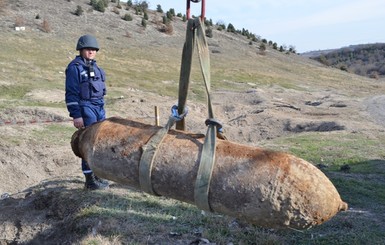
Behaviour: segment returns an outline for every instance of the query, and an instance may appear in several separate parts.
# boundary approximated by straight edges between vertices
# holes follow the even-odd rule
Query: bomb
[[[308,162],[290,154],[244,145],[229,141],[217,139],[215,155],[207,199],[210,207],[210,211],[230,216],[257,226],[271,228],[282,228],[307,229],[326,222],[339,212],[347,209],[347,204],[341,200],[339,193],[329,179],[317,168]],[[73,152],[79,157],[85,159],[97,176],[141,190],[140,171],[140,165],[142,156],[147,143],[162,128],[133,120],[113,117],[79,130],[72,135],[71,145]],[[171,198],[192,204],[196,204],[194,193],[203,146],[204,138],[184,131],[169,130],[159,145],[157,145],[150,171],[152,194]]]

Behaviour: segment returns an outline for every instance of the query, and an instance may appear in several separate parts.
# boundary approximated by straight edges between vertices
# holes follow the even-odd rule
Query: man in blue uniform
[[[66,70],[65,97],[66,105],[69,112],[69,116],[73,118],[73,123],[76,128],[81,128],[86,127],[94,123],[105,119],[104,100],[104,96],[106,95],[105,74],[104,70],[98,67],[95,60],[95,56],[99,49],[98,43],[95,37],[91,35],[82,35],[77,42],[76,50],[79,51],[79,55],[75,57],[75,59],[69,63]],[[85,188],[90,190],[105,189],[109,186],[108,182],[95,176],[85,160],[82,159],[82,170],[86,179]]]

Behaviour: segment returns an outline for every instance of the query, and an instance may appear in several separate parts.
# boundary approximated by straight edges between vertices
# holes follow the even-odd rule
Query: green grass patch
[[[314,164],[325,164],[329,166],[339,167],[345,164],[355,164],[364,162],[369,160],[380,159],[385,155],[385,135],[379,135],[375,138],[368,138],[366,135],[357,133],[353,134],[345,132],[311,132],[307,133],[302,133],[287,137],[277,138],[268,143],[276,145],[275,149],[279,148],[276,146],[286,146],[284,150],[313,163]]]
[[[71,137],[76,130],[71,124],[51,123],[50,123],[41,128],[32,130],[31,133],[31,137],[35,139],[39,139],[41,143],[42,142],[51,143],[57,145],[64,145],[68,146]]]
[[[363,175],[353,175],[348,178],[344,177],[332,177],[333,182],[340,193],[343,199],[347,202],[352,206],[356,208],[371,209],[381,207],[383,210],[385,207],[385,190],[384,175],[381,179],[379,176]]]
[[[21,100],[30,90],[31,89],[27,86],[23,85],[11,85],[13,86],[5,85],[1,85],[0,87],[1,91],[0,95],[0,99],[9,100]]]

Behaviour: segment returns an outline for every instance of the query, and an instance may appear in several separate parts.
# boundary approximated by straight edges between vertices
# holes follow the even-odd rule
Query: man
[[[69,112],[69,116],[73,118],[73,123],[76,128],[81,128],[86,127],[94,123],[105,119],[104,100],[104,96],[106,95],[105,74],[104,70],[98,67],[95,60],[95,56],[99,49],[98,43],[95,37],[91,35],[84,35],[79,38],[76,48],[79,53],[74,60],[70,62],[66,69],[65,98],[67,108]],[[85,176],[85,188],[90,190],[105,189],[109,186],[108,182],[95,176],[85,160],[82,159],[82,170]]]

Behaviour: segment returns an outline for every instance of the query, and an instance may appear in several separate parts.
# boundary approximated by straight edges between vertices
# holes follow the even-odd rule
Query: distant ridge
[[[376,79],[385,77],[385,43],[375,43],[371,44],[364,44],[352,45],[345,47],[337,49],[333,49],[313,51],[302,53],[301,56],[313,59],[318,61],[325,65],[343,70],[348,72],[367,77]]]

